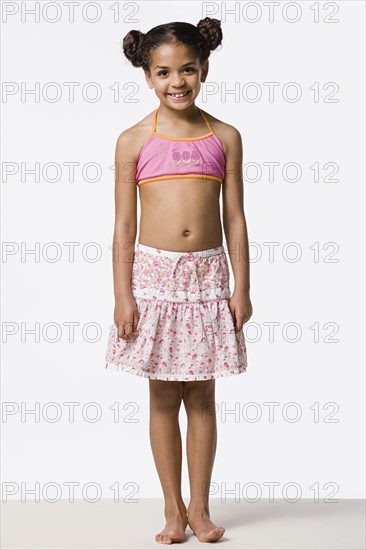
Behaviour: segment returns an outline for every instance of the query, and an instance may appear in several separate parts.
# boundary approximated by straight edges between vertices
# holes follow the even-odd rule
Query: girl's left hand
[[[249,291],[242,291],[234,290],[234,291],[229,301],[229,307],[232,314],[236,333],[240,332],[242,330],[243,326],[252,316],[253,310],[249,294]]]

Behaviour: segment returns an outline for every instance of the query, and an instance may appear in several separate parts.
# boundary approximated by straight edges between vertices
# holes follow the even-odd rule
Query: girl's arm
[[[246,221],[244,211],[244,198],[242,174],[243,150],[240,132],[236,128],[229,126],[227,133],[226,175],[223,184],[223,223],[229,255],[235,279],[235,289],[247,292],[250,288],[249,248]]]
[[[119,137],[117,141],[115,153],[115,223],[113,239],[113,269],[114,291],[116,302],[128,297],[132,296],[130,283],[133,263],[135,241],[137,230],[137,189],[135,177],[135,173],[136,163],[134,141],[130,130],[125,130]]]

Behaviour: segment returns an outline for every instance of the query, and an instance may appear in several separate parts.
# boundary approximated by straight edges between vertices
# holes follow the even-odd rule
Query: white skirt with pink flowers
[[[105,368],[123,371],[151,379],[169,381],[201,381],[245,372],[247,367],[247,353],[243,330],[236,332],[229,304],[230,294],[228,260],[223,246],[194,252],[176,252],[159,249],[136,243],[135,247],[131,278],[131,289],[139,314],[137,329],[140,334],[127,340],[118,337],[116,326],[111,327],[107,345]]]

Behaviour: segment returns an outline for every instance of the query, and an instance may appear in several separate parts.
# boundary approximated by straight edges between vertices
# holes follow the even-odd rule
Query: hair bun
[[[142,44],[145,34],[138,30],[130,30],[126,35],[123,40],[122,48],[124,53],[127,58],[132,64],[133,66],[138,67],[142,67],[142,61],[141,48]]]
[[[202,36],[204,37],[208,47],[210,51],[214,50],[221,44],[223,37],[221,26],[221,21],[217,19],[213,18],[206,17],[197,23],[197,28]]]

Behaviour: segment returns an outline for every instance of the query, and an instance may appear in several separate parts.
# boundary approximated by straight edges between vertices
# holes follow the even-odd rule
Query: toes
[[[168,535],[160,533],[155,536],[156,543],[157,542],[161,544],[171,544],[172,541],[169,535]]]
[[[222,537],[225,531],[223,528],[213,528],[200,536],[199,540],[205,542],[210,542],[215,541]]]
[[[175,530],[171,531],[169,531],[169,535],[168,535],[173,542],[178,542],[183,541],[185,537],[185,533]]]
[[[221,528],[216,528],[211,531],[212,532],[214,533],[213,536],[214,539],[217,540],[222,537],[225,531],[225,529]]]
[[[171,544],[175,542],[181,542],[185,540],[185,532],[183,532],[176,530],[172,530],[167,533],[160,533],[155,535],[155,539],[157,543],[164,544]]]

